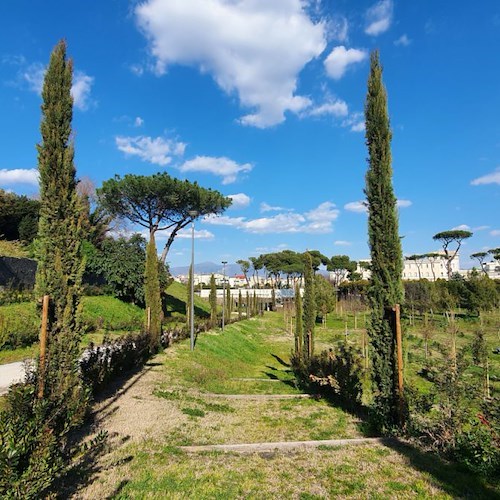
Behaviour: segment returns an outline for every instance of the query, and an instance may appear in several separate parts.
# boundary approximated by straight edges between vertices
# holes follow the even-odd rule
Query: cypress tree
[[[232,312],[232,306],[231,291],[228,282],[228,285],[226,289],[226,301],[227,305],[226,307],[227,317],[228,321],[230,321]]]
[[[151,352],[157,352],[160,346],[161,324],[161,318],[162,308],[159,275],[158,270],[159,264],[155,241],[154,233],[151,233],[149,241],[146,250],[145,279],[144,289],[145,291],[145,300],[146,310],[149,306],[151,321],[149,334],[150,336],[150,348]]]
[[[313,355],[314,347],[314,332],[316,315],[314,294],[314,277],[312,263],[312,258],[309,252],[306,252],[304,258],[304,295],[303,306],[304,338],[304,353],[307,358],[311,357]]]
[[[73,105],[71,91],[73,67],[72,61],[66,59],[66,44],[62,40],[53,50],[45,77],[42,93],[41,143],[37,145],[40,182],[40,215],[37,246],[38,265],[36,279],[36,293],[38,297],[49,295],[51,299],[48,324],[49,340],[45,367],[39,366],[39,374],[44,373],[44,399],[50,404],[45,409],[50,412],[51,405],[55,413],[47,419],[55,434],[69,428],[81,418],[87,403],[86,391],[82,388],[78,373],[79,346],[82,334],[80,298],[82,291],[81,286],[84,264],[81,248],[85,218],[84,207],[76,191],[76,173],[74,163],[74,146],[71,138]]]
[[[210,289],[209,300],[211,312],[211,320],[212,326],[215,326],[217,322],[217,293],[215,277],[212,273],[210,280]]]
[[[371,277],[369,289],[369,297],[371,308],[371,317],[368,329],[373,349],[372,364],[373,362],[374,404],[380,425],[385,428],[397,422],[396,363],[396,342],[386,312],[387,308],[402,302],[403,297],[402,274],[402,252],[398,229],[398,218],[396,200],[392,184],[391,133],[387,108],[387,100],[386,91],[382,81],[382,68],[380,64],[378,50],[371,53],[371,65],[365,107],[366,133],[366,143],[369,153],[365,193],[367,198],[369,243],[371,254]]]
[[[300,286],[297,282],[295,289],[295,316],[296,320],[295,339],[295,347],[298,354],[302,355],[304,347],[303,330],[303,321],[302,317],[303,313],[302,304],[302,299],[300,291]]]
[[[242,296],[241,289],[239,290],[238,299],[238,320],[241,321],[242,319]]]

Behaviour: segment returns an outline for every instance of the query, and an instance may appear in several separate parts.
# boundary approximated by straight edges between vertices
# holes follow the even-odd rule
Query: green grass
[[[154,428],[149,428],[146,435],[133,435],[131,428],[127,428],[127,440],[112,449],[98,466],[102,472],[93,484],[92,496],[121,499],[136,498],[195,498],[199,499],[254,498],[300,498],[307,499],[345,497],[368,498],[450,498],[463,497],[494,498],[499,492],[457,466],[440,461],[436,456],[424,454],[408,446],[399,445],[391,447],[378,445],[353,447],[323,446],[319,449],[258,453],[246,455],[210,451],[196,454],[185,453],[179,446],[190,445],[310,440],[362,436],[362,424],[341,409],[332,406],[323,400],[305,399],[268,400],[229,399],[224,394],[296,393],[286,365],[294,338],[284,331],[283,317],[278,313],[270,313],[265,316],[230,325],[223,332],[219,330],[200,335],[194,351],[190,351],[188,340],[177,344],[158,357],[155,377],[151,379],[151,392],[157,398],[154,403],[147,400],[147,391],[136,401],[143,401],[144,410],[155,407]],[[273,374],[280,382],[266,383],[235,381],[234,378],[256,378]],[[123,416],[129,412],[128,408],[122,408]],[[118,402],[118,409],[127,402]]]
[[[451,339],[450,329],[446,318],[441,314],[436,314],[433,320],[427,362],[425,358],[424,329],[424,317],[417,316],[412,325],[406,317],[402,321],[403,329],[404,375],[406,383],[414,386],[420,391],[426,393],[432,388],[432,384],[418,373],[427,363],[434,365],[442,362],[450,351]],[[361,348],[365,331],[365,321],[369,316],[363,312],[358,312],[356,322],[353,313],[346,313],[339,315],[333,313],[328,316],[326,328],[318,324],[316,328],[316,351],[334,346],[346,341],[350,344]],[[500,394],[500,355],[493,354],[492,350],[500,345],[500,310],[487,313],[483,313],[482,321],[489,354],[491,389],[494,394]],[[479,318],[465,315],[457,315],[456,323],[458,331],[456,338],[457,351],[470,345],[475,331],[482,327]],[[482,373],[482,368],[471,366],[465,373],[478,379]],[[471,357],[469,353],[466,358],[471,362]]]
[[[181,316],[186,314],[186,309],[187,295],[188,291],[186,286],[180,283],[173,281],[166,290],[167,299],[166,300],[167,307],[166,316]],[[194,300],[195,316],[198,317],[210,317],[210,305],[208,301],[199,297],[195,294]]]
[[[0,256],[13,257],[20,258],[29,257],[29,252],[22,243],[18,241],[14,241],[0,240]]]
[[[197,387],[207,392],[222,393],[298,393],[293,386],[294,379],[289,367],[281,363],[279,359],[287,363],[291,349],[292,339],[283,335],[280,315],[273,315],[264,321],[259,318],[239,322],[226,326],[225,331],[212,331],[197,338],[195,352],[190,352],[188,342],[180,345],[175,357],[169,366],[178,376],[176,383],[185,388]]]
[[[125,303],[113,297],[107,296],[87,296],[82,298],[83,310],[83,320],[90,331],[83,336],[82,343],[82,349],[91,343],[100,344],[104,337],[112,338],[141,328],[144,316],[144,310],[134,305]],[[9,331],[21,331],[28,330],[38,332],[40,324],[40,316],[34,301],[25,303],[13,304],[0,306],[0,327],[5,328]],[[18,361],[36,356],[38,349],[38,343],[36,342],[30,346],[14,349],[8,349],[0,350],[0,364]]]

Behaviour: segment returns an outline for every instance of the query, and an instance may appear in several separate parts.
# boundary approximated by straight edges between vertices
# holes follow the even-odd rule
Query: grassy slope
[[[144,319],[144,311],[135,305],[125,303],[111,296],[86,296],[82,298],[83,310],[83,321],[91,330],[83,336],[82,345],[86,347],[90,342],[101,343],[105,335],[110,338],[132,331],[140,330]],[[0,328],[2,320],[5,327],[14,329],[31,328],[37,330],[40,322],[39,315],[34,302],[0,306]],[[180,318],[184,317],[187,291],[185,286],[174,281],[167,289],[167,309]],[[0,350],[0,364],[18,361],[36,356],[38,351],[38,343],[28,347],[12,350]],[[195,315],[209,317],[210,307],[207,301],[195,296]]]
[[[109,470],[95,484],[94,494],[108,495],[112,498],[164,498],[167,493],[169,498],[289,498],[312,499],[342,497],[373,498],[429,498],[450,498],[468,495],[484,498],[494,498],[494,493],[479,480],[455,467],[408,447],[365,446],[342,448],[322,447],[316,450],[266,453],[243,455],[215,452],[188,455],[176,447],[181,445],[354,437],[360,435],[361,428],[349,414],[322,401],[308,400],[289,400],[260,402],[209,398],[206,392],[260,394],[264,392],[295,392],[287,383],[290,376],[284,363],[294,340],[283,331],[283,321],[278,314],[267,314],[264,318],[253,319],[229,326],[223,334],[219,331],[202,335],[194,352],[189,351],[188,343],[184,342],[168,350],[157,361],[165,359],[160,382],[158,375],[150,390],[164,401],[164,408],[159,411],[170,416],[165,422],[159,422],[149,433],[153,438],[142,440],[132,434],[130,443],[118,448],[107,457],[104,468]],[[259,385],[251,382],[235,384],[234,377],[261,377],[266,374],[276,375],[282,382]],[[130,396],[133,401],[148,401],[146,395]]]

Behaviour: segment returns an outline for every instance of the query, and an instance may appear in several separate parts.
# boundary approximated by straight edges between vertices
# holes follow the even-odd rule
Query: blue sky
[[[392,144],[395,193],[400,201],[400,227],[405,255],[438,250],[431,237],[437,232],[463,226],[475,233],[462,250],[462,267],[471,267],[470,253],[500,246],[500,90],[500,3],[496,0],[471,1],[345,0],[147,0],[131,2],[120,0],[74,2],[31,0],[6,0],[0,3],[1,30],[0,35],[0,135],[2,142],[0,161],[0,187],[24,194],[36,194],[36,144],[39,140],[40,91],[44,68],[54,45],[64,37],[75,66],[73,95],[75,99],[74,126],[77,176],[91,178],[97,186],[116,174],[151,174],[162,170],[233,196],[234,204],[221,218],[196,222],[196,261],[232,261],[270,251],[317,249],[329,256],[346,253],[355,259],[368,258],[366,219],[362,206],[367,151],[364,143],[363,110],[371,49],[380,49],[393,132]],[[175,242],[167,259],[172,266],[186,265],[190,258],[190,231]]]

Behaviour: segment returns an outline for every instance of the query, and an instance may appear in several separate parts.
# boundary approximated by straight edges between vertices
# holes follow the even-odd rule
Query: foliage
[[[465,292],[461,301],[464,307],[471,312],[479,315],[483,311],[489,311],[499,306],[500,301],[500,295],[497,290],[495,282],[485,275],[480,276],[476,274],[472,274],[469,279],[465,282]]]
[[[311,357],[314,353],[314,332],[316,317],[315,290],[314,287],[314,277],[312,265],[312,259],[310,254],[307,251],[304,255],[304,290],[303,305],[304,341],[304,356],[307,358]]]
[[[38,296],[49,295],[51,299],[48,328],[52,337],[49,345],[47,366],[39,366],[38,373],[45,372],[45,397],[48,402],[46,417],[57,441],[62,430],[78,423],[74,416],[83,414],[86,407],[86,398],[77,373],[77,362],[82,331],[80,316],[81,283],[84,267],[81,251],[82,229],[84,214],[76,189],[75,167],[73,163],[74,149],[71,139],[71,128],[73,100],[71,96],[72,74],[72,62],[66,59],[66,45],[61,41],[53,51],[46,74],[42,94],[43,101],[41,129],[42,141],[38,148],[38,166],[40,177],[40,216],[37,246],[38,262],[36,282],[36,292]]]
[[[496,398],[482,399],[483,393],[475,380],[470,378],[466,372],[468,365],[464,349],[459,354],[456,362],[450,358],[434,368],[434,385],[429,394],[421,395],[410,389],[410,417],[407,430],[408,434],[418,437],[420,443],[429,449],[453,458],[467,466],[474,471],[483,474],[493,474],[500,478],[500,445],[499,434],[500,430],[499,409],[500,401]]]
[[[151,352],[157,352],[160,346],[162,307],[160,284],[158,269],[158,260],[155,242],[154,233],[152,233],[146,249],[146,258],[144,286],[145,294],[145,302],[146,310],[149,310],[149,319],[150,323],[148,332],[150,337],[150,346]]]
[[[395,383],[395,340],[385,310],[395,304],[401,304],[403,298],[402,273],[403,266],[401,245],[399,237],[397,207],[392,184],[391,133],[387,108],[387,96],[382,80],[382,68],[380,64],[378,50],[371,53],[371,64],[365,108],[366,132],[366,142],[369,154],[369,168],[366,175],[366,186],[365,191],[367,198],[369,243],[371,254],[371,276],[369,296],[372,311],[369,329],[369,334],[373,350],[372,354],[373,380],[375,387],[374,399],[375,411],[382,427],[392,426],[397,420],[397,397]]]
[[[320,314],[323,319],[326,319],[327,314],[331,312],[335,308],[336,298],[334,292],[333,286],[326,278],[319,274],[314,276],[314,282],[315,302],[318,314]]]
[[[342,343],[336,350],[323,351],[318,355],[314,355],[309,360],[294,354],[291,358],[292,368],[302,384],[311,390],[324,392],[335,401],[352,410],[357,409],[361,403],[362,391],[362,366],[360,353],[357,349]]]
[[[126,302],[130,302],[140,305],[144,305],[144,278],[146,254],[146,241],[140,234],[135,234],[128,239],[121,237],[116,239],[106,238],[102,241],[100,249],[89,244],[85,247],[87,258],[87,271],[101,277],[105,280],[107,291],[111,292],[114,296]]]
[[[2,311],[0,313],[0,350],[11,350],[31,345],[38,340],[39,332],[39,328],[38,319],[32,314],[30,310],[23,310],[17,307],[15,315],[11,314],[7,315]]]
[[[37,230],[40,206],[40,202],[36,200],[27,198],[26,196],[20,196],[14,193],[9,193],[0,188],[0,237],[9,241],[18,240],[29,243],[33,241],[37,234]]]
[[[442,245],[445,255],[447,262],[447,269],[448,279],[451,279],[452,271],[451,265],[453,260],[457,254],[460,248],[463,241],[464,240],[471,237],[473,233],[469,231],[455,229],[457,230],[453,230],[443,231],[435,234],[432,238],[436,241],[440,241]],[[453,244],[457,245],[453,251],[449,246]]]
[[[80,368],[83,380],[95,392],[105,387],[107,383],[121,374],[132,369],[141,367],[148,358],[150,350],[150,339],[147,333],[133,335],[131,334],[112,341],[105,339],[102,345],[97,346],[92,344],[85,350],[80,358]]]
[[[304,349],[303,312],[301,292],[299,283],[297,283],[295,287],[295,318],[296,322],[295,329],[295,352],[298,356],[302,356]]]
[[[178,232],[198,217],[213,214],[221,214],[231,203],[231,199],[224,196],[217,191],[200,187],[196,182],[184,181],[170,177],[165,171],[149,176],[143,176],[128,174],[122,178],[118,175],[104,182],[102,186],[98,191],[98,198],[101,205],[112,216],[125,218],[149,230],[149,234],[168,229],[170,234],[164,249],[161,260],[165,262],[168,251]]]
[[[247,287],[249,287],[249,282],[248,273],[251,265],[250,261],[249,261],[241,259],[236,261],[237,264],[240,265],[242,271],[245,277],[245,279],[247,283]]]
[[[351,261],[347,255],[333,255],[330,259],[327,265],[327,270],[334,273],[334,286],[338,286],[346,279],[348,275],[353,273],[356,269],[357,265],[355,261]]]
[[[216,326],[217,320],[217,291],[215,277],[213,273],[210,278],[210,291],[209,298],[211,315],[211,319],[212,325]]]
[[[4,256],[18,258],[28,257],[29,253],[27,248],[21,242],[17,241],[8,241],[0,239],[0,256]]]

